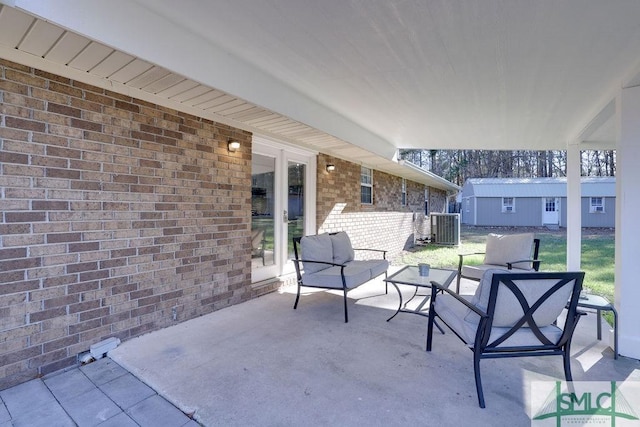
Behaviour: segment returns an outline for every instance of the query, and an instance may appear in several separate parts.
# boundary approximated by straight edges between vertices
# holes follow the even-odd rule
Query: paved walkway
[[[85,426],[116,427],[141,426],[159,427],[164,426],[200,426],[198,424],[126,370],[109,358],[104,358],[86,365],[54,373],[41,379],[36,379],[5,390],[0,391],[0,427],[18,426],[41,427]]]

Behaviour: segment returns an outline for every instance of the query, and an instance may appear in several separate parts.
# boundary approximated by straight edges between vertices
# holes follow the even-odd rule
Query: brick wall
[[[0,59],[0,389],[75,363],[77,354],[87,350],[91,344],[109,337],[128,339],[175,323],[173,313],[180,322],[250,298],[251,134],[233,128],[9,62]],[[242,143],[241,151],[229,154],[225,147],[230,136]]]
[[[407,192],[408,206],[401,206],[401,178],[373,170],[373,193],[374,203],[370,205],[360,204],[360,181],[361,165],[321,154],[318,157],[317,196],[317,220],[318,232],[348,231],[354,247],[365,247],[389,250],[390,257],[413,245],[414,221],[414,213],[423,214],[425,185],[407,180]],[[336,171],[326,172],[326,164],[336,164]],[[435,194],[445,194],[438,190],[430,191]]]

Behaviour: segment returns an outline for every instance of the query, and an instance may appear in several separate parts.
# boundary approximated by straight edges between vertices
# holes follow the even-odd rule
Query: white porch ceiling
[[[565,149],[570,142],[584,142],[585,148],[615,148],[615,98],[621,87],[637,85],[640,60],[640,2],[633,0],[561,0],[557,1],[489,0],[478,2],[447,0],[260,0],[207,1],[197,0],[0,0],[18,9],[4,7],[0,13],[0,53],[57,65],[96,84],[109,85],[154,102],[168,104],[246,129],[411,178],[393,158],[397,148],[456,149]],[[18,8],[43,19],[35,20]]]

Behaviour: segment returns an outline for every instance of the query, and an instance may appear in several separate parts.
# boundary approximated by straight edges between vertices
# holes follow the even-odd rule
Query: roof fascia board
[[[388,159],[392,159],[396,151],[395,146],[377,135],[258,69],[229,52],[205,40],[189,30],[176,25],[164,17],[134,1],[120,0],[63,0],[13,0],[10,5],[114,48],[138,57],[204,84],[228,93],[267,109],[281,114]]]
[[[445,179],[410,162],[405,160],[401,160],[397,163],[415,172],[424,176],[427,181],[436,183],[442,186],[441,188],[446,189],[452,191],[460,191],[461,187],[448,181]]]

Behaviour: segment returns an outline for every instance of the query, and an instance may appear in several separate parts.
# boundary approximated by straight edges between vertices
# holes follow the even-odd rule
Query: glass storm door
[[[254,153],[252,157],[252,178],[251,201],[252,207],[251,218],[252,276],[263,277],[276,277],[277,268],[275,256],[278,244],[276,237],[277,199],[276,182],[276,157]]]
[[[315,155],[303,152],[255,136],[253,145],[252,166],[252,282],[270,279],[294,271],[293,263],[289,260],[293,257],[292,237],[315,233],[315,195],[307,189],[315,187]]]
[[[287,168],[287,208],[283,215],[283,224],[286,229],[287,243],[287,260],[291,260],[294,256],[292,239],[295,237],[305,235],[305,194],[306,164],[289,160]],[[289,262],[285,266],[284,272],[291,272],[293,267],[293,263]]]

